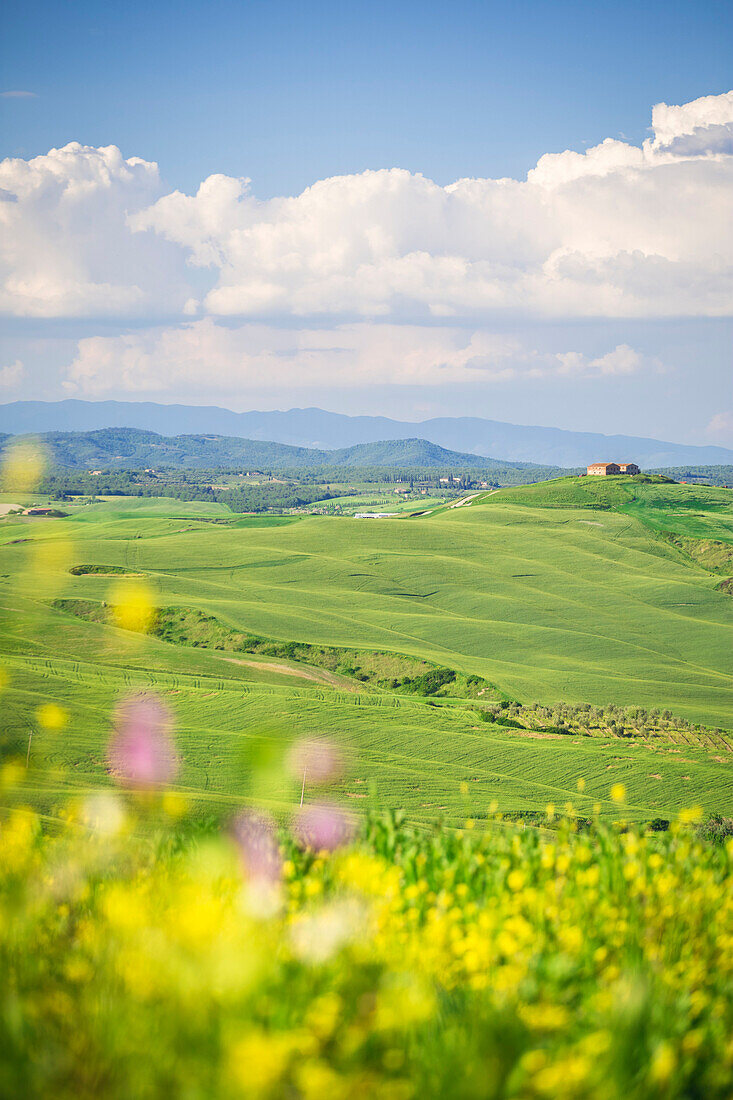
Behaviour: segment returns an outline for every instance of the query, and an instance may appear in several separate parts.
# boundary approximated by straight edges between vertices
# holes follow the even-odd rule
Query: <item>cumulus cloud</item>
[[[663,365],[656,359],[651,359],[642,355],[627,344],[621,344],[601,357],[591,358],[577,352],[559,353],[556,357],[560,365],[557,374],[568,375],[622,376],[636,373],[645,368],[651,368],[658,372],[664,371]]]
[[[711,438],[723,443],[733,444],[733,410],[719,412],[712,417],[706,428],[706,434]]]
[[[0,369],[0,389],[11,389],[17,387],[25,377],[25,369],[24,365],[20,360],[16,360],[14,363],[5,365]]]
[[[258,202],[247,180],[210,176],[193,196],[173,192],[130,219],[132,228],[153,231],[185,248],[193,264],[212,269],[218,280],[202,305],[217,315],[287,314],[301,316],[326,313],[398,318],[423,313],[438,317],[527,312],[542,316],[624,317],[727,314],[733,305],[733,159],[719,134],[733,126],[733,92],[677,107],[654,107],[655,134],[640,147],[609,139],[583,153],[567,152],[543,156],[524,182],[507,179],[464,179],[445,187],[399,168],[321,180],[297,197]]]
[[[99,149],[73,144],[30,161],[8,160],[0,164],[0,224],[5,234],[0,259],[0,310],[30,316],[153,315],[165,310],[187,317],[217,316],[267,319],[293,317],[381,318],[410,324],[428,318],[461,320],[526,315],[542,318],[723,316],[733,308],[733,92],[678,105],[657,104],[652,111],[653,135],[640,146],[610,138],[584,152],[546,153],[524,179],[461,179],[443,188],[422,175],[394,168],[320,180],[297,196],[258,201],[248,180],[213,174],[193,194],[165,193],[155,164],[123,156],[115,147]],[[196,288],[208,278],[208,293]]]
[[[127,223],[128,213],[148,206],[162,191],[156,164],[136,158],[124,159],[117,147],[95,148],[74,143],[27,161],[13,157],[0,162],[0,311],[18,316],[45,317],[71,317],[101,315],[141,315],[167,307],[179,309],[189,292],[183,286],[179,251],[144,234],[132,234]]]
[[[696,155],[707,152],[733,153],[733,91],[722,95],[702,97],[684,105],[672,106],[662,103],[656,105],[652,112],[652,125],[655,135],[653,145],[656,151],[666,151],[684,155]]]
[[[328,328],[286,328],[257,324],[230,327],[206,317],[180,326],[114,337],[92,337],[81,340],[65,381],[66,392],[96,396],[113,391],[156,392],[174,387],[178,390],[228,391],[251,388],[309,386],[351,387],[371,384],[426,385],[570,376],[621,375],[652,368],[656,365],[625,344],[596,359],[575,352],[550,354],[532,349],[515,337],[446,326],[434,327],[387,323],[351,323]]]

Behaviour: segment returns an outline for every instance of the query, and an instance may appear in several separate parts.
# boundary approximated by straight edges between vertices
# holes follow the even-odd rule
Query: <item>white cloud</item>
[[[728,445],[733,445],[733,410],[719,412],[712,417],[706,428],[706,434],[711,438]]]
[[[0,98],[37,98],[37,94],[31,91],[23,90],[10,90],[0,93]]]
[[[663,369],[659,361],[648,359],[627,344],[621,344],[601,357],[590,358],[578,352],[561,353],[556,356],[560,364],[558,374],[575,375],[581,374],[591,376],[628,375],[650,367],[658,371]]]
[[[0,368],[0,389],[12,389],[19,385],[26,375],[24,364],[19,360],[17,360],[11,364],[8,364]]]
[[[704,151],[733,153],[733,91],[722,95],[702,97],[684,105],[672,106],[662,103],[656,105],[652,112],[652,124],[655,135],[653,148],[681,154],[694,155]]]
[[[640,148],[611,138],[584,153],[567,152],[543,156],[524,182],[507,179],[462,179],[446,188],[399,168],[321,180],[296,197],[260,202],[252,195],[248,181],[212,175],[192,197],[175,191],[131,219],[132,228],[152,230],[186,248],[193,264],[210,267],[219,278],[203,304],[210,313],[229,316],[271,314],[413,317],[421,312],[438,317],[524,312],[542,316],[591,316],[626,317],[728,314],[733,306],[733,159],[721,145],[719,128],[733,128],[733,93],[677,107],[658,105],[653,112],[660,131]]]
[[[73,143],[30,160],[6,159],[0,163],[0,311],[18,316],[49,317],[146,314],[167,306],[179,309],[189,292],[182,285],[179,251],[144,234],[131,234],[126,220],[129,211],[144,208],[162,192],[156,165],[136,158],[125,160],[116,147],[94,148]]]
[[[206,318],[176,327],[114,337],[92,337],[81,340],[65,381],[67,392],[96,396],[110,392],[156,392],[169,389],[196,391],[231,391],[250,388],[309,386],[351,387],[371,384],[424,385],[469,382],[487,382],[554,377],[627,374],[656,366],[629,346],[622,344],[600,358],[590,358],[575,352],[550,354],[532,349],[514,337],[452,327],[434,327],[385,323],[352,323],[329,328],[285,328],[251,323],[233,328]]]
[[[379,318],[405,322],[531,315],[538,318],[723,316],[733,309],[733,92],[677,106],[658,104],[652,111],[654,134],[639,147],[611,138],[583,153],[569,151],[543,156],[525,179],[462,179],[445,187],[399,168],[319,180],[298,196],[258,201],[247,179],[210,175],[193,195],[165,193],[155,164],[123,156],[114,146],[99,149],[73,144],[29,161],[5,160],[0,171],[0,223],[4,242],[0,250],[0,310],[26,316],[156,316],[165,311],[182,317],[223,316],[268,319],[291,317]],[[202,295],[200,285],[208,278],[211,289]]]

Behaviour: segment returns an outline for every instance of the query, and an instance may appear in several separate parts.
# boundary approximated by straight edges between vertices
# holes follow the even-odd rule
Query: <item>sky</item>
[[[316,405],[333,410],[418,420],[433,415],[483,415],[494,419],[733,446],[733,50],[733,6],[727,3],[455,3],[451,4],[282,2],[104,4],[5,0],[0,51],[0,401],[78,397],[217,404],[241,410]]]

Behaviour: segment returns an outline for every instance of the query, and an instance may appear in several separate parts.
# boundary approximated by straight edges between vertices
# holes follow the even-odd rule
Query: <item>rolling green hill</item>
[[[676,484],[661,475],[640,475],[636,476],[561,478],[523,487],[503,489],[499,496],[488,494],[479,499],[487,503],[513,503],[541,508],[567,507],[609,510],[635,516],[651,529],[673,535],[733,542],[733,492],[727,488]]]
[[[75,469],[135,469],[155,467],[172,467],[184,469],[209,469],[238,466],[261,468],[304,469],[319,467],[452,467],[491,468],[525,471],[527,480],[544,476],[553,476],[560,472],[557,467],[545,467],[524,463],[510,463],[446,449],[422,439],[403,439],[361,444],[336,450],[321,450],[271,442],[212,435],[163,436],[153,432],[128,428],[108,428],[89,432],[49,432],[36,437],[0,436],[0,449],[15,441],[32,438],[44,447],[52,465]]]
[[[642,479],[583,479],[498,491],[424,516],[377,521],[322,517],[241,517],[214,503],[128,499],[74,509],[66,519],[4,518],[0,527],[0,588],[3,666],[9,675],[2,735],[25,749],[31,735],[31,759],[65,767],[55,779],[38,777],[38,799],[50,808],[60,786],[83,786],[104,776],[104,744],[111,706],[119,694],[145,686],[161,694],[175,708],[185,767],[181,785],[203,806],[218,811],[242,797],[246,787],[245,749],[253,738],[323,733],[342,741],[354,762],[339,791],[357,807],[371,789],[382,804],[404,806],[415,820],[478,814],[495,798],[506,811],[538,810],[548,801],[600,802],[610,814],[610,781],[624,781],[635,817],[668,816],[691,801],[721,812],[733,805],[729,747],[699,738],[564,736],[514,729],[480,719],[481,697],[421,697],[281,658],[229,650],[226,629],[271,640],[407,658],[488,682],[485,698],[511,697],[523,703],[591,703],[666,708],[690,722],[733,730],[733,600],[721,587],[721,574],[690,553],[689,546],[730,545],[731,494]],[[219,651],[186,634],[169,642],[109,625],[102,608],[122,570],[149,586],[157,606],[210,615],[222,626]],[[72,718],[61,734],[38,729],[33,708],[44,700],[66,705]],[[60,601],[84,601],[100,610],[96,621],[86,621]],[[690,523],[706,528],[705,540],[691,538]],[[587,782],[582,799],[576,791],[579,777]]]

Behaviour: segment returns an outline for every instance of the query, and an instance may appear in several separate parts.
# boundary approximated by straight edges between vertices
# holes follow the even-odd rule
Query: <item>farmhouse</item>
[[[597,462],[587,466],[587,473],[589,476],[594,475],[606,476],[611,475],[617,475],[621,473],[620,467],[617,463],[611,462]]]
[[[641,473],[639,467],[634,463],[596,462],[587,466],[587,475],[606,476],[624,474],[632,475]]]

